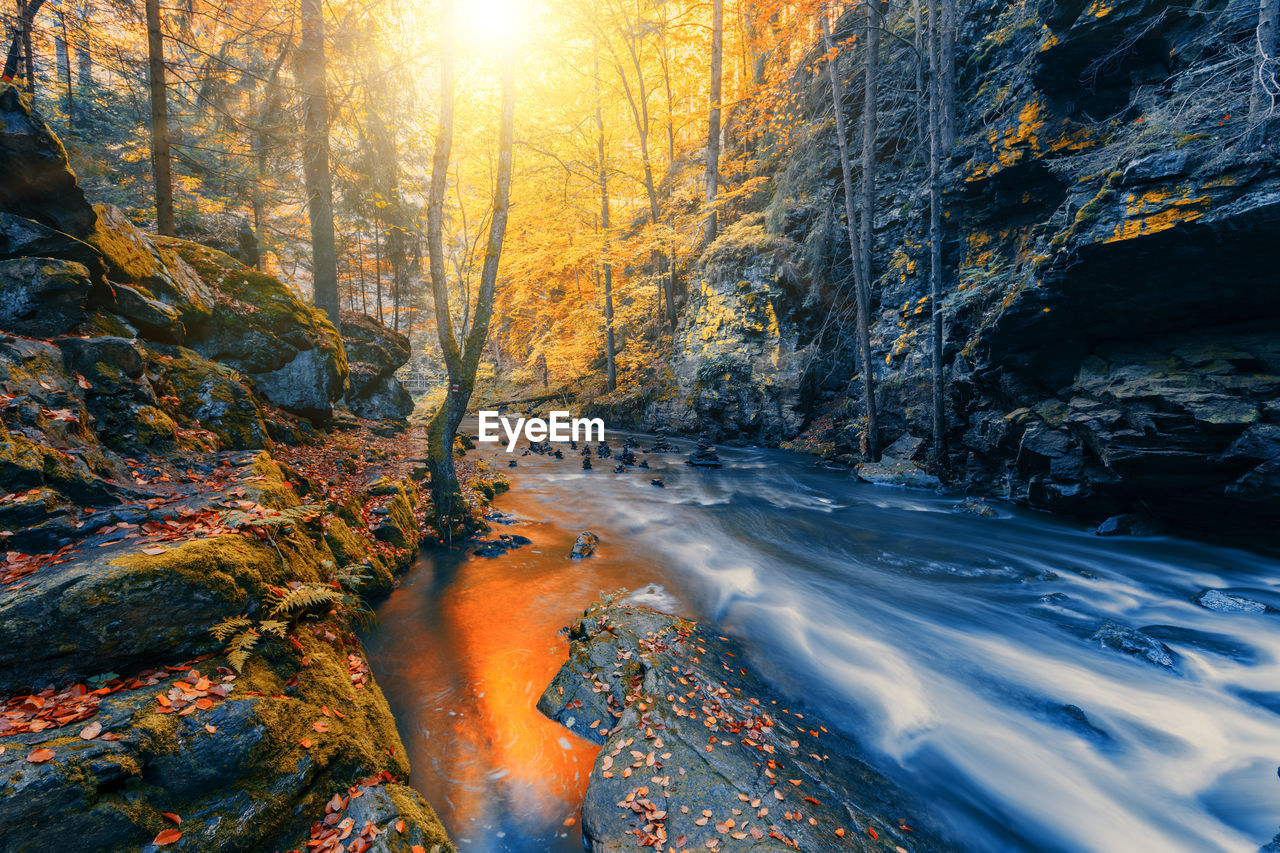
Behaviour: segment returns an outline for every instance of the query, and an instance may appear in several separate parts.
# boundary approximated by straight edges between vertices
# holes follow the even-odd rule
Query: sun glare
[[[457,7],[461,36],[477,48],[491,47],[498,48],[508,46],[516,40],[522,23],[522,3],[518,0],[461,0]]]

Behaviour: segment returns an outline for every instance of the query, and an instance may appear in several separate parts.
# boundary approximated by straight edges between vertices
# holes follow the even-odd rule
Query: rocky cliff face
[[[387,704],[372,677],[353,627],[363,598],[387,594],[424,537],[424,507],[405,460],[382,463],[380,480],[368,460],[391,458],[368,431],[324,443],[319,434],[348,390],[350,368],[338,330],[280,282],[204,245],[144,235],[115,210],[88,205],[56,139],[11,86],[0,87],[0,798],[0,850],[147,848],[162,836],[180,850],[262,850],[357,844],[366,850],[453,849],[435,815],[402,780],[409,768]],[[381,357],[358,348],[359,360],[382,380],[407,356],[398,340],[371,329],[365,338],[394,343]],[[286,458],[311,475],[278,463]]]
[[[1256,4],[1211,0],[1191,8],[1152,3],[1023,2],[966,4],[958,49],[958,145],[947,167],[944,313],[951,481],[962,486],[1092,518],[1141,508],[1181,523],[1255,522],[1277,509],[1280,402],[1280,290],[1273,239],[1280,224],[1280,160],[1273,144],[1261,151],[1243,139]],[[915,116],[911,106],[884,109],[876,232],[873,345],[885,444],[905,434],[929,435],[926,200],[922,157],[913,144]],[[795,81],[810,121],[800,144],[784,152],[759,151],[774,173],[766,215],[771,232],[789,239],[793,257],[819,285],[838,292],[849,268],[842,222],[832,217],[839,176],[825,81],[815,76]],[[861,408],[848,344],[824,334],[799,384],[790,362],[771,372],[763,362],[714,396],[734,398],[761,388],[756,418],[783,404],[799,417],[775,419],[781,433],[850,462],[858,454]],[[696,281],[682,334],[695,340],[723,326],[751,323],[751,312],[739,303],[728,320],[705,313]],[[912,89],[915,77],[906,52],[891,48],[886,58],[889,88]],[[806,327],[807,304],[786,294],[772,306],[781,329]],[[725,279],[742,278],[776,256],[773,247],[744,259]],[[852,87],[860,68],[841,66]],[[773,380],[799,400],[769,390]],[[857,23],[848,15],[840,27],[851,34]]]

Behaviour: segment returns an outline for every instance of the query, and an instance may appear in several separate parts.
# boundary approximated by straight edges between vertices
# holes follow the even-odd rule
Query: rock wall
[[[958,139],[945,182],[944,323],[950,453],[946,473],[953,485],[1094,518],[1139,508],[1178,524],[1255,524],[1277,508],[1280,308],[1274,237],[1280,222],[1280,162],[1274,141],[1260,148],[1244,134],[1255,3],[1209,0],[1192,8],[1153,2],[1022,1],[965,3],[958,47]],[[883,105],[872,336],[884,445],[905,434],[927,437],[930,433],[925,164],[915,144],[915,108],[897,97]],[[794,81],[802,115],[811,116],[798,144],[782,152],[763,143],[757,152],[774,179],[766,214],[769,231],[803,247],[804,272],[830,293],[848,277],[848,248],[838,210],[839,178],[826,80],[809,70]],[[715,391],[731,398],[774,380],[802,391],[784,431],[840,460],[856,462],[862,425],[849,341],[824,334],[802,382],[795,383],[792,366],[740,375],[739,386]],[[729,321],[705,314],[695,282],[684,333],[692,338],[751,318],[739,305]],[[885,57],[886,91],[912,90],[915,77],[908,53],[891,40]],[[774,309],[780,318],[804,312],[803,301],[785,297]],[[850,87],[859,85],[856,51],[840,68]],[[848,14],[837,29],[852,36],[858,21]],[[849,99],[849,121],[857,127],[860,99]],[[746,278],[756,261],[747,259],[730,278]],[[910,21],[898,21],[899,36],[911,40]]]
[[[817,347],[802,343],[798,326],[784,314],[782,306],[795,297],[799,283],[793,279],[795,248],[789,241],[767,234],[760,216],[734,223],[702,257],[676,332],[667,385],[644,413],[643,421],[648,428],[700,433],[704,428],[716,435],[774,444],[795,434],[804,422],[800,407],[802,380]]]

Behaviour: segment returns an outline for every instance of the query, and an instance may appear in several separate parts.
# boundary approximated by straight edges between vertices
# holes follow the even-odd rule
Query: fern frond
[[[252,624],[250,619],[243,617],[231,617],[211,627],[210,631],[218,642],[224,642],[230,637],[237,632],[246,629]]]
[[[282,640],[287,634],[289,626],[287,622],[275,620],[265,620],[259,623],[258,629],[261,634],[265,635],[269,635]]]
[[[341,605],[343,597],[341,593],[331,587],[315,584],[308,584],[288,591],[282,596],[278,596],[278,600],[270,613],[273,618],[286,618],[299,616],[309,610],[323,607],[330,608]]]
[[[241,672],[253,648],[259,643],[260,636],[250,628],[238,634],[232,638],[226,650],[226,655],[230,664],[237,672]]]

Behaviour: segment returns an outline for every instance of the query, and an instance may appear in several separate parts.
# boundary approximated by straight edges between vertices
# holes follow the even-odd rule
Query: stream
[[[807,455],[751,448],[719,448],[723,470],[694,470],[681,464],[693,442],[677,439],[682,454],[642,454],[653,469],[612,473],[613,459],[581,471],[579,455],[510,457],[495,444],[474,451],[510,476],[513,488],[493,505],[518,521],[492,532],[521,534],[533,542],[498,558],[429,551],[384,604],[366,641],[371,666],[391,705],[413,766],[412,782],[436,808],[461,850],[471,853],[581,851],[577,812],[597,748],[537,713],[534,703],[567,654],[561,630],[603,593],[626,586],[645,603],[710,623],[743,644],[755,668],[782,693],[857,739],[885,773],[929,806],[946,834],[966,851],[1252,852],[1280,827],[1280,613],[1214,612],[1191,601],[1205,587],[1228,590],[1280,608],[1280,559],[1176,538],[1105,539],[1074,523],[998,504],[997,519],[957,511],[958,497],[863,484]],[[1175,652],[1172,671],[1103,647],[1089,637],[1108,620],[1144,629]],[[600,536],[599,553],[585,562],[566,559],[577,533],[588,528]],[[623,435],[609,435],[615,453]]]

